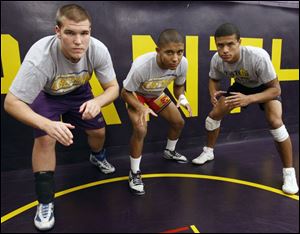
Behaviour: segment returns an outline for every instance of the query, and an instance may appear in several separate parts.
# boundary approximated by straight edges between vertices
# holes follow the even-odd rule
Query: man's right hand
[[[145,106],[143,106],[138,110],[139,118],[139,122],[143,127],[144,123],[148,120],[147,119],[148,114],[150,114],[156,117],[158,116],[153,110]]]
[[[68,146],[72,144],[73,142],[73,135],[70,129],[74,129],[76,127],[68,123],[60,122],[62,121],[52,121],[47,124],[45,128],[46,129],[43,129],[48,135],[55,139],[62,144],[66,146]]]
[[[211,102],[214,107],[216,106],[218,102],[218,98],[224,94],[228,92],[224,91],[220,91],[222,90],[214,92],[212,96],[211,97]]]

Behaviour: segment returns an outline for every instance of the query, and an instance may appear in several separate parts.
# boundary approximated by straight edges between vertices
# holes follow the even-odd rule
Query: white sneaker
[[[54,205],[52,201],[51,203],[47,204],[38,204],[36,214],[34,219],[34,223],[36,228],[42,231],[45,231],[51,229],[54,225],[55,221],[54,214]]]
[[[129,187],[132,192],[137,195],[143,195],[145,194],[144,185],[142,181],[141,171],[137,171],[137,173],[133,173],[131,169],[130,171],[129,174]]]
[[[297,183],[295,171],[295,169],[291,167],[292,168],[283,168],[283,184],[282,189],[284,193],[291,194],[295,194],[297,193],[299,189]]]
[[[212,149],[205,146],[203,148],[203,152],[196,158],[192,160],[192,163],[200,165],[204,164],[206,162],[214,159],[214,154]]]

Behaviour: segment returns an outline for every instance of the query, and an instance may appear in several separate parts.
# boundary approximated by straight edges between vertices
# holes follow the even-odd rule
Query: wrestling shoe
[[[186,157],[180,154],[174,150],[175,151],[168,150],[170,149],[166,149],[164,150],[164,154],[163,156],[165,159],[177,161],[179,163],[187,163],[188,161]]]
[[[192,163],[200,165],[204,164],[206,162],[214,159],[214,154],[212,149],[205,146],[204,148],[203,146],[203,152],[196,158],[192,160]]]
[[[132,192],[137,195],[143,195],[145,194],[144,185],[142,181],[141,172],[142,171],[137,171],[137,173],[133,173],[130,169],[129,176],[129,187],[131,191]]]
[[[38,204],[36,214],[34,220],[34,224],[37,229],[43,231],[49,230],[49,229],[53,228],[55,222],[54,213],[54,204],[52,201],[51,203],[45,204]]]
[[[296,177],[295,170],[294,168],[283,168],[283,184],[282,189],[284,193],[291,194],[295,194],[297,193],[299,189],[297,183]]]
[[[105,174],[107,174],[115,172],[115,167],[107,161],[105,157],[104,158],[103,160],[98,159],[95,155],[91,154],[90,155],[90,162],[96,166]],[[105,154],[105,151],[104,152]]]

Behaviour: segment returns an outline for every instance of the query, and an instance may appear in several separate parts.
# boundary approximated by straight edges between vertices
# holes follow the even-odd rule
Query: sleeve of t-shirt
[[[126,78],[123,82],[123,85],[124,89],[125,89],[132,92],[137,91],[140,86],[142,82],[142,77],[140,73],[132,66]]]
[[[258,77],[262,80],[263,83],[267,83],[275,79],[276,77],[276,73],[273,65],[267,52],[266,52],[261,55],[256,64],[256,69]]]
[[[15,96],[26,103],[31,104],[42,90],[45,86],[47,82],[47,77],[30,62],[25,60],[22,64],[18,72],[9,89],[10,92]]]
[[[223,77],[223,75],[219,69],[218,58],[218,53],[216,53],[212,58],[210,63],[210,67],[209,76],[211,79],[217,80],[221,80]]]
[[[95,57],[96,59],[94,71],[95,71],[96,76],[100,83],[107,83],[117,78],[114,70],[112,60],[109,52],[107,48],[106,47],[101,51],[96,45],[95,50]]]
[[[188,62],[186,58],[184,56],[181,61],[181,69],[180,73],[181,72],[180,76],[177,77],[174,81],[176,85],[180,85],[179,86],[184,84],[186,80],[187,69],[188,67]]]

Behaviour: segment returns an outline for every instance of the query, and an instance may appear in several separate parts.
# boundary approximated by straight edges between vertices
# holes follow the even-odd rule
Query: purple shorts
[[[86,84],[67,94],[63,95],[56,95],[58,96],[48,94],[42,91],[40,93],[34,101],[30,106],[35,112],[51,120],[56,121],[60,121],[62,117],[63,122],[72,124],[74,126],[84,130],[99,129],[105,127],[105,123],[101,111],[95,118],[88,120],[82,120],[82,113],[79,113],[79,109],[81,105],[85,102],[94,98],[89,83]],[[47,135],[47,133],[39,129],[34,129],[34,137],[36,138],[42,136]]]

